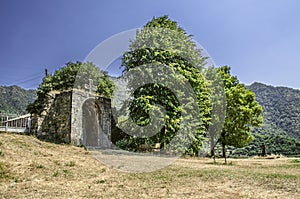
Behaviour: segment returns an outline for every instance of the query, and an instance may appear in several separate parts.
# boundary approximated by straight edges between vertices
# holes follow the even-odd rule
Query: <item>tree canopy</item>
[[[106,72],[102,71],[92,63],[88,62],[89,63],[83,63],[78,61],[74,63],[72,62],[67,63],[66,65],[59,69],[55,71],[53,75],[49,74],[43,78],[42,82],[39,86],[37,90],[37,94],[38,98],[31,104],[27,106],[27,111],[31,113],[39,114],[42,112],[46,102],[47,102],[47,95],[49,92],[54,90],[59,91],[69,90],[75,88],[81,89],[85,84],[90,84],[89,80],[93,80],[97,87],[97,92],[100,96],[111,98],[113,94],[114,90],[114,84],[111,80],[110,81]]]
[[[259,127],[262,123],[262,108],[260,104],[255,100],[255,94],[251,90],[246,88],[243,84],[239,83],[238,79],[230,74],[230,67],[225,66],[218,69],[224,81],[224,84],[226,96],[226,114],[224,126],[221,133],[220,142],[223,148],[223,155],[226,159],[225,146],[228,145],[240,148],[248,144],[253,140],[253,136],[251,134],[253,127]]]
[[[201,51],[192,40],[190,36],[175,22],[170,20],[166,15],[162,17],[155,18],[144,26],[142,30],[137,32],[136,39],[130,44],[130,51],[126,52],[123,57],[123,64],[125,67],[125,75],[130,73],[135,70],[139,70],[139,76],[129,76],[128,81],[128,86],[132,91],[132,97],[128,103],[131,118],[138,126],[147,126],[150,122],[149,112],[157,110],[157,104],[163,107],[165,111],[165,115],[162,119],[166,122],[158,133],[151,137],[145,135],[144,139],[132,137],[128,138],[133,148],[143,143],[154,143],[158,142],[164,144],[164,146],[168,145],[182,126],[184,120],[188,120],[192,121],[191,115],[197,115],[198,121],[194,122],[196,128],[196,132],[191,132],[187,129],[181,140],[184,143],[183,139],[188,139],[185,141],[191,143],[189,149],[185,148],[180,149],[181,152],[189,150],[191,152],[197,153],[201,146],[201,140],[203,139],[205,130],[209,124],[210,116],[210,108],[209,93],[204,76],[200,70],[204,68],[206,57],[201,56]],[[176,96],[172,89],[184,84],[186,80],[193,90],[195,98],[184,95],[184,91]],[[160,76],[163,82],[168,76],[169,85],[162,85],[156,82],[144,84],[146,79],[155,79]],[[185,98],[185,103],[181,105],[179,98]],[[189,112],[190,116],[181,111],[185,110]],[[195,104],[196,108],[190,105]],[[165,71],[170,72],[165,75]],[[175,148],[179,149],[181,147],[177,146]]]

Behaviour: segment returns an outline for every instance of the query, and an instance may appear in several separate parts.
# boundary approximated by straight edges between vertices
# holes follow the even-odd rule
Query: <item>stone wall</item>
[[[61,91],[63,92],[54,91],[50,92],[47,99],[47,103],[40,117],[32,117],[32,128],[33,132],[38,138],[57,143],[71,143],[77,145],[85,145],[86,136],[90,136],[88,134],[84,134],[83,125],[83,113],[82,109],[85,102],[90,101],[99,108],[100,115],[98,124],[101,131],[98,132],[98,144],[94,147],[107,148],[111,148],[111,117],[112,119],[111,110],[111,100],[106,98],[101,97],[89,92],[75,89],[71,91]]]
[[[40,117],[35,118],[35,124],[32,125],[35,130],[36,136],[40,139],[49,141],[57,143],[70,143],[71,139],[70,140],[71,126],[71,103],[72,91],[66,91],[64,92],[50,92],[48,96],[47,102],[48,102],[45,108]]]

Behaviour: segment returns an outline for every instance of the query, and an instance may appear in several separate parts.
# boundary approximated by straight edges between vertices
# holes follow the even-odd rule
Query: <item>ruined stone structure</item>
[[[97,95],[92,92],[73,89],[75,90],[63,91],[51,91],[48,96],[48,102],[41,116],[32,118],[32,129],[34,134],[41,139],[59,143],[71,143],[77,145],[83,145],[87,147],[104,148],[111,148],[111,100]]]
[[[83,144],[88,147],[92,147],[111,148],[111,119],[112,115],[111,110],[111,100],[107,98],[100,97],[90,92],[84,92],[80,90],[73,90],[72,95],[71,135],[71,142],[77,145]]]

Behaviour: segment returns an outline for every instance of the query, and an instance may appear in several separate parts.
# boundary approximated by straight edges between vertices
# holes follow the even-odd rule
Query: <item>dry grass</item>
[[[137,174],[120,172],[109,167],[94,159],[92,155],[82,148],[66,145],[59,145],[42,142],[32,137],[19,135],[1,133],[0,138],[0,197],[5,198],[300,198],[300,161],[296,159],[283,158],[271,159],[229,159],[229,165],[223,165],[223,160],[217,160],[217,164],[213,164],[213,160],[192,158],[186,159],[179,159],[170,166],[150,173],[143,173]]]

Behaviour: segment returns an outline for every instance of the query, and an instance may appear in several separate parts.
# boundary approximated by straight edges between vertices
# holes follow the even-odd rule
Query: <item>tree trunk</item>
[[[225,145],[226,144],[222,143],[222,154],[225,159],[225,164],[227,164],[226,156],[226,152]]]
[[[211,148],[211,156],[213,159],[215,163],[215,155],[214,146],[215,142],[214,144],[214,140],[215,139],[211,138],[211,144],[210,142]]]
[[[213,148],[211,151],[211,155],[213,158],[215,164],[216,162],[215,157],[215,153]]]

